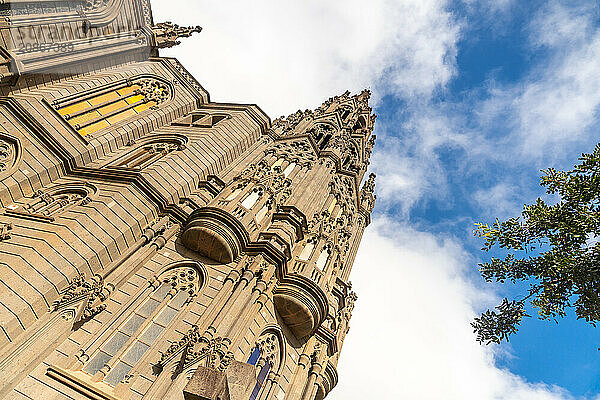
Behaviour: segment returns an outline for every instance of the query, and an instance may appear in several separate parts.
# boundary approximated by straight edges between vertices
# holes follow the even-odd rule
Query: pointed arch
[[[114,387],[127,380],[131,373],[139,369],[150,349],[161,343],[160,339],[181,316],[183,311],[187,310],[193,299],[204,287],[208,276],[205,266],[191,259],[168,264],[156,274],[148,287],[140,291],[120,312],[114,313],[115,316],[111,322],[105,324],[106,328],[95,341],[88,345],[86,361],[82,367],[83,372],[96,379]]]
[[[256,366],[257,372],[256,382],[249,400],[256,400],[262,391],[271,389],[265,384],[267,378],[271,372],[276,376],[281,375],[283,366],[285,365],[286,357],[286,341],[280,327],[274,325],[265,328],[256,341],[248,359],[249,364]]]
[[[22,157],[22,148],[20,140],[16,137],[4,132],[0,132],[0,181],[1,181],[12,175],[17,170]]]
[[[172,84],[160,77],[152,75],[141,75],[134,78],[120,80],[85,91],[54,101],[52,104],[57,113],[75,130],[82,136],[87,136],[130,119],[140,114],[156,108],[161,104],[171,100],[174,96],[174,88]]]
[[[6,214],[23,218],[32,219],[51,222],[68,210],[76,206],[89,204],[92,200],[92,196],[97,192],[97,187],[88,183],[68,183],[66,184],[60,184],[43,190],[39,190],[21,207],[17,205],[13,205],[14,208],[6,210]]]
[[[167,155],[175,151],[181,151],[185,149],[189,138],[182,135],[172,135],[153,135],[138,142],[134,142],[131,149],[125,154],[106,164],[104,168],[139,171],[147,167],[161,159]]]

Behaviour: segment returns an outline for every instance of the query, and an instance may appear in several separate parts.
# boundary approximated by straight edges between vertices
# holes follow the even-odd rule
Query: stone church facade
[[[12,0],[0,3],[0,329],[0,399],[114,399],[309,400],[325,398],[338,381],[336,367],[356,298],[348,281],[352,265],[374,204],[374,175],[365,176],[375,138],[368,91],[332,97],[315,110],[302,111],[273,121],[256,105],[212,103],[208,93],[176,59],[159,57],[159,49],[177,45],[180,39],[202,30],[153,21],[149,0]]]

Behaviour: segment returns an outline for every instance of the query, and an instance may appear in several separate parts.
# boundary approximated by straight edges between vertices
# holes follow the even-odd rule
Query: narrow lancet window
[[[331,252],[330,246],[325,246],[319,255],[319,256],[316,263],[316,267],[320,270],[322,271],[325,267],[326,266],[330,256]]]
[[[250,195],[245,198],[241,204],[242,206],[248,210],[250,210],[256,203],[260,198],[262,193],[258,190],[254,190]]]
[[[265,204],[259,211],[256,215],[256,220],[259,224],[264,219],[267,214],[269,209],[268,205]]]
[[[287,178],[294,170],[297,164],[292,162],[287,166],[283,172],[284,176]]]
[[[115,386],[124,380],[136,365],[177,316],[179,311],[189,302],[190,298],[196,295],[200,285],[200,278],[196,269],[189,267],[181,267],[172,269],[160,277],[160,286],[151,293],[149,297],[131,311],[130,315],[119,325],[115,333],[98,348],[82,370],[90,375],[94,375],[103,369],[105,374],[101,379],[111,386]]]
[[[312,255],[315,245],[313,241],[308,241],[310,242],[307,242],[299,256],[299,260],[305,261],[309,260]]]

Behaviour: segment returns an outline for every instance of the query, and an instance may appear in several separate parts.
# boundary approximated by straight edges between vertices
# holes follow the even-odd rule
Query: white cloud
[[[572,398],[558,387],[541,384],[532,384],[505,370],[495,367],[493,348],[477,345],[469,324],[476,313],[474,304],[496,302],[488,293],[473,286],[466,277],[466,268],[474,264],[460,244],[450,238],[441,238],[400,225],[391,220],[378,218],[368,230],[362,243],[352,275],[355,289],[359,295],[351,325],[338,366],[340,381],[338,387],[330,394],[331,400],[378,399],[447,400],[563,400]]]
[[[156,21],[169,19],[180,24],[201,25],[205,30],[173,51],[206,86],[215,101],[257,102],[273,117],[292,112],[300,108],[314,108],[325,99],[349,89],[355,92],[367,87],[374,88],[376,97],[391,93],[407,96],[427,96],[447,83],[453,77],[459,30],[451,14],[444,9],[445,0],[373,0],[367,5],[361,0],[351,0],[323,2],[318,0],[292,1],[259,0],[251,2],[239,0],[217,1],[201,0],[197,1],[174,0],[154,3]]]
[[[552,1],[548,6],[538,13],[529,27],[531,50],[545,54],[542,61],[518,84],[494,88],[488,101],[481,106],[485,123],[492,118],[502,116],[509,121],[514,121],[512,126],[514,139],[513,144],[521,160],[526,160],[530,157],[547,158],[549,154],[559,157],[564,151],[565,146],[596,140],[598,136],[590,130],[597,127],[600,102],[600,30],[594,26],[595,14],[589,4],[578,4],[573,7],[566,7]]]
[[[502,220],[519,215],[521,211],[519,204],[521,192],[517,186],[507,182],[501,182],[489,188],[481,189],[473,193],[473,198],[480,209],[484,212],[486,216],[494,216]]]

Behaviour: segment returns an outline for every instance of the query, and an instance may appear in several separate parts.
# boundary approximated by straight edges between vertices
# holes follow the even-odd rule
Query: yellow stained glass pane
[[[102,107],[98,109],[99,113],[104,116],[110,113],[126,107],[129,105],[123,100],[118,101],[118,102]]]
[[[93,106],[100,104],[104,103],[104,102],[116,99],[120,97],[118,93],[115,91],[113,91],[93,98],[89,100],[90,104],[95,105]]]
[[[108,121],[111,125],[130,117],[136,115],[135,111],[131,109],[125,111],[113,116],[108,118]]]
[[[333,216],[334,218],[338,218],[341,214],[342,213],[342,209],[340,208],[338,208],[337,212],[335,212]]]
[[[328,210],[330,214],[332,213],[337,203],[337,200],[334,198],[331,203],[328,209]]]
[[[134,110],[138,113],[140,113],[150,108],[157,103],[153,102],[149,102],[147,103],[141,104],[137,106],[134,107]]]
[[[279,159],[275,161],[271,168],[274,169],[274,168],[282,165],[284,161],[284,159],[283,158],[279,158]]]
[[[118,94],[122,96],[128,95],[129,94],[140,88],[140,86],[138,85],[134,85],[123,88],[117,91]]]
[[[64,116],[64,115],[76,113],[85,110],[89,108],[91,108],[91,106],[87,101],[83,101],[66,107],[60,108],[58,111],[60,115]]]
[[[132,104],[142,100],[145,98],[143,95],[136,95],[126,99],[126,101],[130,104]]]
[[[86,113],[74,118],[70,119],[69,122],[73,126],[82,124],[89,121],[101,116],[99,112],[95,110],[92,111],[87,113]]]
[[[105,120],[102,120],[98,122],[81,129],[78,132],[83,136],[85,136],[100,130],[109,126],[111,125]]]

